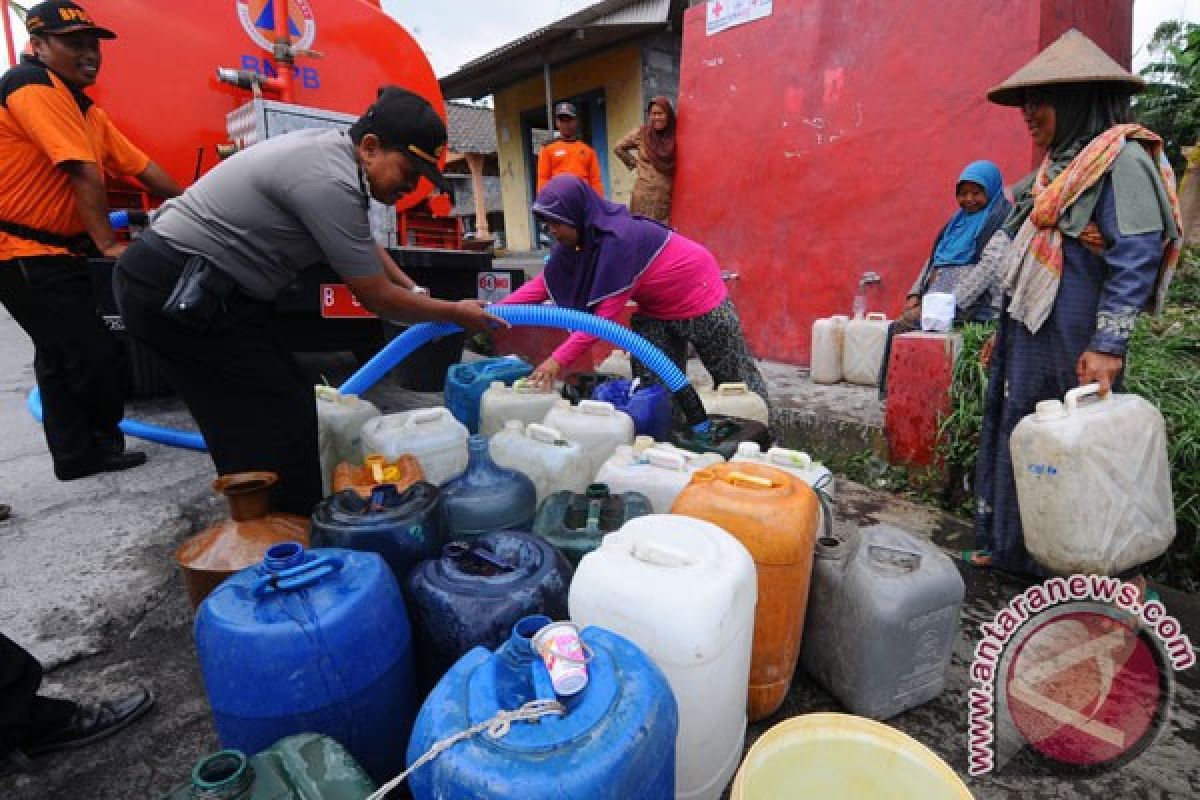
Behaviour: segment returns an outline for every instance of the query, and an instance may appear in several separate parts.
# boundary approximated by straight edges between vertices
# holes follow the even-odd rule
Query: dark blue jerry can
[[[498,531],[463,542],[450,542],[440,558],[424,561],[413,569],[405,582],[406,598],[413,628],[418,680],[423,689],[431,688],[460,657],[478,645],[494,650],[507,639],[515,622],[528,615],[545,614],[558,619],[566,619],[568,589],[573,570],[561,552],[541,538],[524,532]]]
[[[402,580],[418,561],[437,556],[444,543],[443,523],[441,512],[441,493],[438,487],[421,480],[401,492],[396,491],[395,485],[386,484],[374,488],[369,498],[362,498],[353,489],[335,493],[318,504],[312,516],[311,540],[314,547],[335,547],[378,553],[392,569],[398,580]]]
[[[239,571],[214,590],[200,606],[195,625],[197,653],[221,747],[253,753],[266,749],[279,739],[298,733],[321,733],[341,743],[377,783],[385,781],[404,769],[404,752],[415,708],[414,679],[410,629],[399,585],[385,562],[377,554],[338,549],[305,550],[294,542],[270,547],[262,565]]]
[[[503,736],[477,735],[455,745],[411,774],[409,781],[415,800],[556,800],[581,797],[590,800],[673,800],[675,785],[675,747],[678,725],[677,703],[663,674],[638,647],[622,637],[596,626],[582,630],[581,639],[590,651],[587,685],[576,695],[556,698],[566,707],[564,716],[544,716],[536,722],[517,721]],[[496,652],[476,647],[456,663],[435,688],[421,708],[409,743],[408,758],[410,765],[438,741],[494,717],[501,710],[516,710],[532,700],[556,700],[542,659],[533,651],[531,639],[550,619],[531,617],[519,621],[510,639]]]
[[[455,364],[447,371],[444,392],[444,404],[451,412],[472,434],[479,432],[480,403],[483,394],[493,381],[500,381],[508,385],[530,374],[533,369],[530,364],[516,357],[505,356]]]
[[[631,392],[632,381],[625,379],[616,379],[597,385],[592,393],[593,399],[612,403],[617,410],[625,412],[633,419],[636,434],[652,436],[656,441],[669,441],[672,425],[672,398],[670,392],[663,385],[656,383],[640,386]]]

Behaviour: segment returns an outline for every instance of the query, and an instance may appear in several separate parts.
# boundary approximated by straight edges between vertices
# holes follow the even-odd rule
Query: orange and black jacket
[[[114,126],[107,115],[80,91],[72,89],[36,58],[29,57],[0,76],[0,261],[43,255],[62,255],[69,248],[4,232],[17,226],[57,237],[77,237],[85,233],[67,173],[58,166],[70,161],[95,163],[103,173],[115,176],[138,176],[151,161]]]

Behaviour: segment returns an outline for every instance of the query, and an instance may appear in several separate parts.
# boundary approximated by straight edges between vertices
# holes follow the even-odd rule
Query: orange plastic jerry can
[[[398,492],[402,492],[413,484],[426,478],[417,458],[410,454],[402,454],[392,462],[377,454],[368,454],[364,460],[364,464],[359,466],[344,462],[337,465],[333,477],[333,491],[338,492],[351,489],[364,498],[370,498],[373,487],[386,484],[393,484]]]
[[[806,609],[820,513],[817,497],[807,483],[780,469],[751,463],[719,464],[697,472],[673,504],[671,511],[715,523],[739,540],[749,552],[757,567],[758,592],[748,692],[748,712],[751,720],[762,719],[777,710],[786,696],[797,662]]]

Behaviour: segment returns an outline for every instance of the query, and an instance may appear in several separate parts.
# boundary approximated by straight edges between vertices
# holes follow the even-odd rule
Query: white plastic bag
[[[921,315],[921,330],[928,332],[944,332],[950,330],[955,319],[956,305],[954,295],[950,293],[930,292],[922,296]]]

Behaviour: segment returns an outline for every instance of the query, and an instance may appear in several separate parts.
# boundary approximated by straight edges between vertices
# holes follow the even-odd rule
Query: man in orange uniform
[[[600,167],[596,153],[590,146],[577,138],[578,122],[576,107],[571,102],[560,102],[555,109],[556,127],[561,137],[546,144],[539,153],[537,191],[541,190],[553,177],[562,174],[572,174],[587,182],[601,198],[605,196]]]
[[[30,9],[25,20],[33,53],[0,77],[0,301],[28,334],[35,345],[35,374],[41,391],[45,434],[57,477],[63,481],[144,464],[145,453],[126,451],[118,425],[124,409],[119,344],[98,317],[86,256],[97,252],[114,258],[123,252],[107,219],[105,174],[136,177],[149,191],[164,198],[180,194],[175,182],[121,133],[81,90],[94,84],[101,64],[99,40],[116,38],[112,32],[96,25],[86,11],[72,2],[43,2]]]

